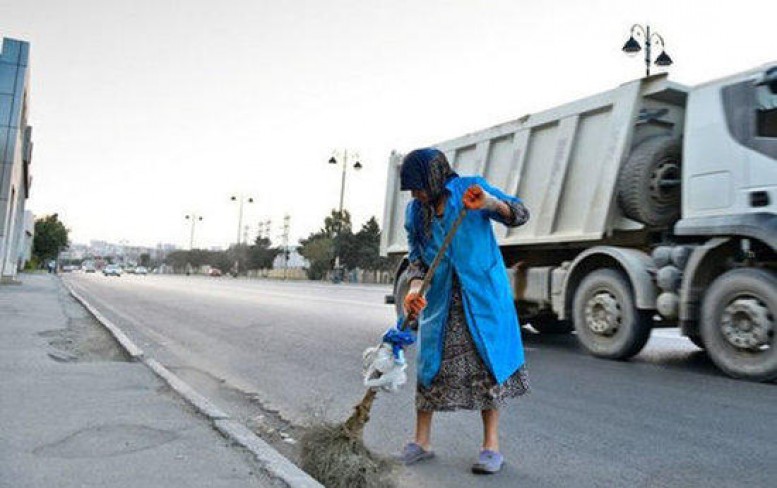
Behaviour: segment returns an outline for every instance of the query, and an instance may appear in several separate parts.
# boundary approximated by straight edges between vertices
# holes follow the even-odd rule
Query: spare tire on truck
[[[649,226],[665,226],[673,223],[679,219],[681,203],[681,140],[667,135],[658,135],[647,139],[637,145],[621,168],[618,179],[618,199],[620,207],[626,216]]]

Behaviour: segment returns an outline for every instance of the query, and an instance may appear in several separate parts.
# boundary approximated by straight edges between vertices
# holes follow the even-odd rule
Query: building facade
[[[29,43],[6,38],[0,38],[0,231],[0,282],[15,282],[18,269],[22,265],[26,241],[25,222],[25,205],[29,196],[31,180],[30,167],[32,152],[32,127],[28,125],[29,89]]]
[[[32,257],[34,234],[34,227],[35,217],[31,210],[25,210],[24,215],[23,242],[19,250],[19,269],[23,269],[25,267],[26,263],[30,261]]]

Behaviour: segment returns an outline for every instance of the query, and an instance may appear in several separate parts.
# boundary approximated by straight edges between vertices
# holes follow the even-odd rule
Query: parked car
[[[210,268],[209,272],[208,273],[209,276],[218,277],[222,276],[222,273],[220,269],[216,268]]]
[[[139,266],[134,269],[134,273],[137,275],[147,275],[148,273],[148,269],[142,266]]]
[[[114,276],[118,277],[122,275],[122,270],[120,266],[111,264],[112,265],[107,265],[103,270],[103,274],[106,276]]]
[[[94,265],[89,264],[87,265],[83,265],[82,270],[86,273],[95,273],[96,271],[96,267],[95,269]]]

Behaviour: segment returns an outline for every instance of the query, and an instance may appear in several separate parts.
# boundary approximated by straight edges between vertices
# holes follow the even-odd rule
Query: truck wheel
[[[538,315],[538,316],[525,320],[529,324],[540,333],[549,335],[554,334],[567,334],[573,331],[574,329],[573,325],[568,321],[559,320],[559,319],[552,315]]]
[[[407,278],[407,269],[404,269],[396,279],[394,287],[394,300],[395,310],[397,318],[405,316],[403,306],[405,297],[409,290],[409,282]]]
[[[636,308],[630,283],[622,273],[613,269],[600,269],[592,273],[583,280],[575,292],[573,307],[574,327],[583,346],[594,356],[611,359],[627,359],[637,354],[643,348],[649,337],[651,329],[652,315],[651,311],[643,311]]]
[[[670,136],[654,136],[640,143],[632,152],[620,171],[618,182],[618,195],[619,205],[627,217],[652,226],[664,226],[672,223],[679,218],[681,201],[681,141]]]
[[[768,381],[777,379],[777,340],[775,334],[777,311],[777,274],[764,269],[742,268],[726,272],[713,281],[703,299],[700,331],[708,354],[714,363],[727,374],[733,377],[759,381]]]

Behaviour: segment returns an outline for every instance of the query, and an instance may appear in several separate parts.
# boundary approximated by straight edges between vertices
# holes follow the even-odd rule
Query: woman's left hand
[[[463,202],[465,207],[470,210],[477,210],[483,208],[486,202],[486,194],[483,190],[479,185],[471,185],[465,192],[463,196]]]

